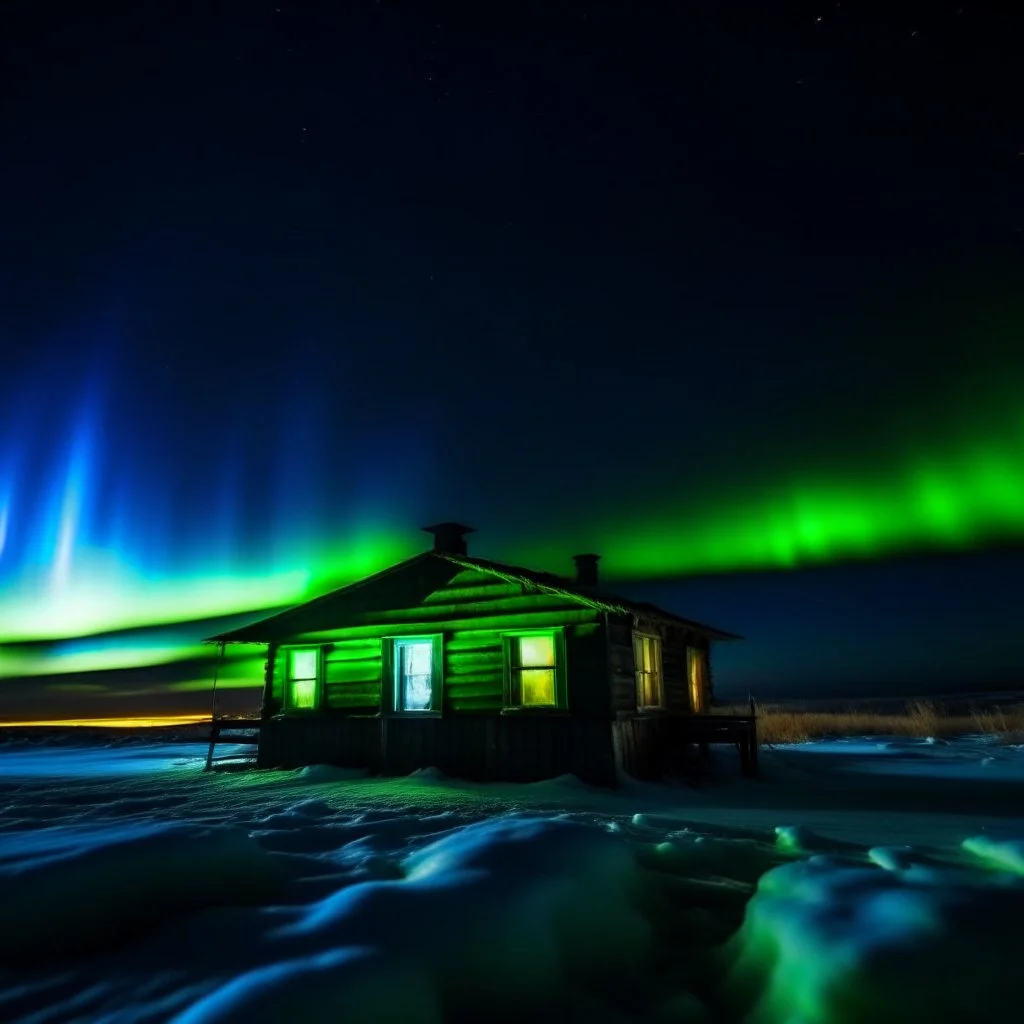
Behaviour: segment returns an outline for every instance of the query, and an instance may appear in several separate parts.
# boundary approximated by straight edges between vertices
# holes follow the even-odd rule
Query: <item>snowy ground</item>
[[[91,748],[12,741],[0,746],[0,1020],[31,1022],[375,1022],[749,1022],[755,1024],[962,1022],[1019,1016],[1018,975],[1024,944],[1024,750],[974,740],[940,743],[864,739],[815,743],[763,752],[763,780],[739,780],[729,755],[719,757],[720,779],[702,788],[629,784],[611,794],[566,779],[524,786],[480,786],[445,780],[428,771],[406,779],[379,780],[321,767],[292,772],[204,773],[202,746],[125,743]]]

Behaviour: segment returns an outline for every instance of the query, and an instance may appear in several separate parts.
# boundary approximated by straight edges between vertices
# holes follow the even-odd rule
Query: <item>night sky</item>
[[[599,550],[608,585],[747,636],[716,659],[718,688],[733,693],[899,694],[1014,685],[1024,680],[1024,162],[1022,14],[997,16],[973,4],[405,3],[373,0],[275,6],[271,3],[121,3],[79,15],[42,3],[7,3],[0,11],[0,351],[0,719],[205,709],[210,669],[193,648],[223,617],[281,606],[389,564],[427,545],[417,526],[450,517],[476,526],[471,553],[568,573],[573,552]],[[259,675],[242,665],[225,684],[240,691]]]

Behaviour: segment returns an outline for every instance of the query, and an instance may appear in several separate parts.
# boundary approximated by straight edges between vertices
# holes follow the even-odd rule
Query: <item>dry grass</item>
[[[975,708],[968,714],[952,714],[939,703],[925,700],[907,702],[904,711],[884,713],[863,710],[825,711],[803,710],[777,705],[759,705],[757,710],[759,740],[766,744],[794,743],[839,736],[876,735],[947,738],[958,736],[983,734],[994,737],[1002,744],[1024,744],[1024,706],[1005,708]],[[745,710],[729,709],[736,713],[749,713]]]

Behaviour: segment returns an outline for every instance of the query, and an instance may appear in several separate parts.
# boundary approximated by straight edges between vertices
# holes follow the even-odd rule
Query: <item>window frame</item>
[[[324,645],[304,644],[281,646],[284,657],[284,677],[282,681],[282,708],[286,713],[307,714],[319,711],[322,705],[324,676]],[[291,677],[291,658],[293,654],[312,650],[316,656],[316,673],[314,677],[314,699],[311,707],[295,705],[292,698],[292,682],[297,681],[305,681],[310,677]]]
[[[501,631],[503,678],[503,713],[527,714],[534,713],[546,714],[568,711],[567,688],[567,673],[565,627],[555,627],[524,629]],[[555,664],[555,704],[521,704],[521,684],[520,688],[520,702],[513,702],[513,643],[520,638],[533,636],[552,637],[554,642]]]
[[[664,640],[659,634],[643,630],[634,629],[632,633],[634,665],[634,681],[637,712],[655,712],[664,711],[667,707],[663,652]],[[657,668],[656,674],[659,703],[655,704],[644,704],[641,699],[644,690],[641,684],[641,675],[655,673],[644,673],[640,666],[641,662],[638,659],[638,641],[649,640],[654,641],[654,651],[656,652]]]
[[[391,716],[418,718],[440,717],[443,711],[444,693],[443,659],[444,655],[444,633],[435,634],[389,636],[383,638],[381,695],[382,713]],[[432,644],[431,665],[431,707],[423,710],[399,708],[399,679],[397,674],[401,663],[400,658],[396,657],[396,649],[401,646],[428,642]]]

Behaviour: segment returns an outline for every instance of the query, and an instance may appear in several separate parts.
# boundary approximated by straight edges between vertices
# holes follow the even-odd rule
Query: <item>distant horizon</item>
[[[1016,688],[1024,679],[1024,597],[1017,584],[1024,575],[1024,551],[1004,549],[942,556],[921,555],[885,562],[822,566],[798,570],[707,575],[638,583],[609,580],[606,587],[624,597],[649,602],[680,615],[742,635],[742,641],[716,643],[712,663],[716,692],[721,700],[745,700],[749,691],[758,699],[871,698],[903,693],[916,697]],[[218,665],[218,647],[203,640],[227,627],[261,618],[265,610],[50,642],[0,645],[1,711],[5,720],[55,720],[207,713],[216,671],[219,704],[235,713],[259,708],[265,653],[264,645],[229,645],[224,661]]]
[[[932,702],[938,705],[977,702],[981,704],[1019,701],[1024,701],[1024,682],[1018,686],[1001,689],[933,691],[921,693],[910,692],[895,694],[881,692],[868,695],[844,694],[829,696],[778,694],[755,700],[755,705],[767,705],[776,703],[801,705],[811,709],[821,706],[869,704],[882,705],[919,701]],[[109,717],[87,717],[67,719],[33,719],[0,721],[0,729],[38,728],[57,729],[95,728],[122,731],[133,729],[143,730],[206,725],[214,720],[208,711],[191,714]],[[251,717],[257,722],[258,705],[248,713],[237,711],[220,717]],[[720,700],[720,704],[746,704],[746,698],[738,696]]]

